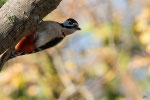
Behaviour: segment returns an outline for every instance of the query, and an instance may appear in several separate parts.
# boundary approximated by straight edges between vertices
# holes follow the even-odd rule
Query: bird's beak
[[[81,30],[81,28],[79,27],[77,27],[74,29]]]

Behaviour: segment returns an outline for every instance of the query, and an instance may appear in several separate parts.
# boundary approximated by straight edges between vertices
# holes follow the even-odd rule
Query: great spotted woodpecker
[[[10,56],[8,59],[8,60],[15,57],[22,55],[29,54],[41,51],[54,46],[61,42],[66,36],[71,34],[78,30],[81,30],[81,28],[79,28],[78,22],[75,20],[71,18],[67,19],[64,23],[60,23],[53,21],[43,21],[37,25],[37,30],[28,34],[22,38],[18,44],[16,45],[15,50]]]

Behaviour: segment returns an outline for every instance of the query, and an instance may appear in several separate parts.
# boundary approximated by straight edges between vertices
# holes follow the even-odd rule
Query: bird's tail
[[[3,67],[3,66],[5,63],[6,62],[9,60],[12,53],[11,50],[7,50],[1,55],[0,60],[0,72],[1,70]]]
[[[14,58],[18,56],[27,55],[25,54],[30,54],[38,52],[39,51],[34,50],[34,51],[27,53],[12,52],[8,57],[7,54],[8,54],[7,50],[5,53],[4,52],[0,59],[1,60],[5,58],[5,60],[7,55],[7,57],[7,61]]]
[[[13,50],[13,52],[10,50],[9,49],[4,52],[0,58],[0,72],[1,70],[3,67],[3,66],[5,63],[6,62],[11,59],[15,58],[15,57],[27,54],[30,54],[35,53],[41,51],[41,49],[39,48],[36,49],[28,53],[20,53],[15,51],[15,53]]]
[[[21,55],[24,55],[24,53],[20,53],[12,52],[8,50],[4,52],[0,58],[0,72],[3,67],[6,61],[7,62],[9,60]]]
[[[18,56],[24,55],[24,53],[19,53],[13,52],[15,53],[11,53],[11,54],[8,58],[8,60],[12,59]]]

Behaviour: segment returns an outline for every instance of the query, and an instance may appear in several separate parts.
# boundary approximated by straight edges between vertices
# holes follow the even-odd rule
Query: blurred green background
[[[14,59],[9,61],[5,64],[5,68],[3,70],[0,74],[0,100],[150,100],[150,0],[62,0],[58,8],[48,15],[42,20],[52,20],[62,22],[71,17],[76,19],[79,23],[82,30],[77,32],[72,35],[68,36],[65,40],[55,47],[35,54],[18,57]],[[0,0],[0,7],[7,1],[5,0]]]

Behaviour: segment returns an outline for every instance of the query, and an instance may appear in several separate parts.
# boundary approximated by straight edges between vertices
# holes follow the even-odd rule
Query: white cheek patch
[[[62,24],[65,26],[73,26],[68,23],[72,21],[66,21]]]

